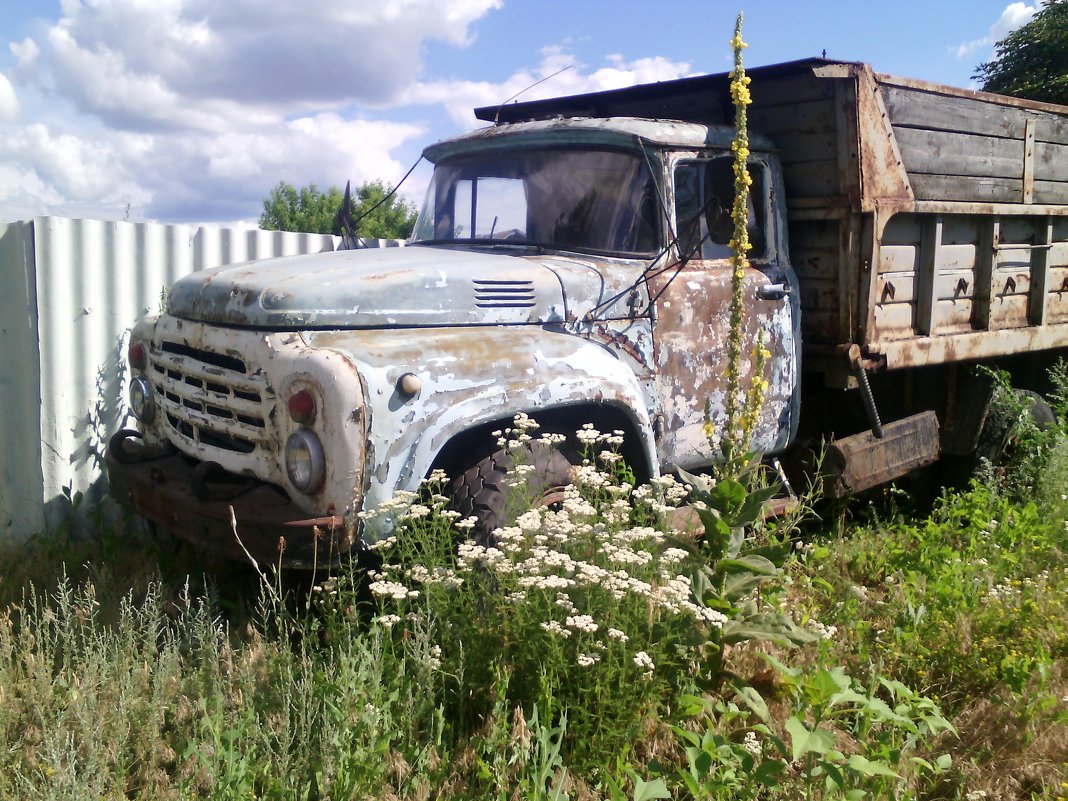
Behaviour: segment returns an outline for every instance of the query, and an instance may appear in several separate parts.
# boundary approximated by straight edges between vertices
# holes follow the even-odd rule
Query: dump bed
[[[752,69],[750,125],[774,141],[783,167],[789,217],[790,254],[799,276],[806,366],[840,364],[841,347],[855,343],[888,369],[1009,355],[1025,351],[1068,347],[1068,108],[877,74],[867,64],[813,59]],[[477,109],[479,118],[504,122],[560,116],[634,116],[722,124],[734,123],[726,73],[584,95]]]

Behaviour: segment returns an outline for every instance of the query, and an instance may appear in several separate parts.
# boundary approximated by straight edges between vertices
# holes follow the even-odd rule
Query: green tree
[[[337,187],[331,187],[323,193],[314,184],[298,188],[282,180],[263,202],[263,211],[259,220],[260,228],[275,230],[330,234],[335,233],[335,218],[342,205],[343,191]],[[352,219],[358,222],[358,235],[365,238],[407,238],[413,229],[416,217],[416,208],[395,195],[370,213],[366,213],[385,198],[391,189],[378,179],[361,185],[352,192]]]
[[[995,58],[978,66],[973,78],[982,81],[984,90],[1047,102],[1068,104],[1068,0],[1048,0],[1029,22],[1007,36],[995,45]]]

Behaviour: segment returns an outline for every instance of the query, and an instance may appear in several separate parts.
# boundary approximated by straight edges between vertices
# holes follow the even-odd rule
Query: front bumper
[[[247,562],[251,556],[261,567],[276,565],[303,570],[336,562],[356,544],[355,528],[338,515],[311,518],[278,487],[255,479],[247,479],[227,473],[211,463],[194,461],[171,448],[154,449],[143,446],[136,431],[120,431],[113,437],[107,450],[106,461],[111,495],[178,538],[229,559]]]

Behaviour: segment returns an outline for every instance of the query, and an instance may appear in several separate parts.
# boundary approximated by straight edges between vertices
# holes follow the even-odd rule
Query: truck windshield
[[[523,150],[447,160],[437,164],[412,237],[412,242],[472,242],[532,246],[623,255],[652,255],[658,250],[656,189],[644,159],[628,152],[552,148]]]

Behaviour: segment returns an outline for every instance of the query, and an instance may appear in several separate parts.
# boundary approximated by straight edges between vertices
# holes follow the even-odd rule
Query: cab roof
[[[690,149],[729,148],[735,130],[728,126],[670,120],[627,117],[592,118],[584,117],[571,117],[500,124],[476,130],[430,146],[423,152],[429,161],[435,162],[445,157],[493,148],[511,146],[517,137],[521,137],[526,145],[551,145],[568,144],[634,148],[642,144]],[[773,146],[764,136],[750,132],[750,147],[756,150],[770,150]]]

